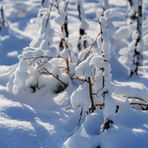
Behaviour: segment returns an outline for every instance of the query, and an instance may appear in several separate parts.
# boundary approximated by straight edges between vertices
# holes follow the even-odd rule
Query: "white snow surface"
[[[132,101],[138,97],[148,102],[148,53],[147,49],[143,52],[144,58],[143,66],[141,70],[142,77],[134,77],[129,79],[127,75],[127,69],[128,61],[124,58],[119,58],[119,54],[117,53],[121,48],[123,49],[119,52],[124,54],[123,45],[130,45],[120,38],[128,38],[131,30],[123,25],[120,19],[115,22],[119,29],[115,32],[116,40],[113,42],[118,42],[119,45],[113,49],[110,61],[112,68],[108,67],[108,73],[110,69],[113,76],[113,85],[115,89],[111,97],[114,100],[110,100],[107,105],[107,111],[103,111],[98,108],[94,113],[87,115],[89,114],[84,113],[81,120],[81,109],[79,107],[84,107],[84,111],[88,111],[90,104],[88,94],[88,86],[84,84],[84,90],[81,85],[78,87],[69,82],[68,87],[62,92],[58,94],[53,93],[53,91],[57,86],[57,81],[52,77],[43,76],[39,78],[41,88],[34,93],[27,91],[23,84],[27,78],[26,70],[28,66],[26,62],[22,59],[25,57],[31,57],[34,52],[37,51],[38,55],[42,55],[42,50],[35,48],[38,44],[34,38],[39,38],[36,34],[39,28],[36,18],[40,5],[40,0],[4,0],[0,3],[4,4],[4,8],[7,10],[5,14],[8,21],[8,27],[0,35],[0,118],[0,147],[3,148],[82,148],[80,147],[89,148],[148,148],[148,110],[143,111],[134,109],[129,105],[132,96]],[[86,29],[91,38],[95,39],[98,31],[98,22],[92,22],[91,19],[96,19],[96,12],[94,12],[94,8],[98,8],[98,1],[84,0],[85,4],[84,9],[85,9],[87,24]],[[78,31],[72,31],[86,24],[80,24],[78,20],[76,11],[77,7],[73,4],[76,0],[72,0],[69,6],[69,16],[70,14],[69,20],[70,24],[69,29],[72,33],[69,38],[74,46],[77,40]],[[76,70],[76,75],[85,75],[90,76],[91,70],[89,63],[91,59],[88,59],[88,63],[83,61]],[[109,0],[109,4],[113,7],[117,5],[121,8],[126,5],[126,1],[120,0]],[[108,130],[102,131],[101,129],[106,118],[111,119],[113,122],[112,126]],[[57,50],[52,50],[56,48],[52,46],[51,50],[46,50],[47,54],[45,54],[53,57],[57,55]],[[27,81],[26,87],[31,83],[36,83],[35,76],[34,74]],[[59,24],[63,24],[63,16],[55,20]],[[144,44],[148,45],[148,35],[144,34]],[[40,48],[48,48],[43,39]],[[112,113],[118,104],[119,106],[119,112],[112,114]],[[29,44],[32,40],[34,39],[31,50],[28,48]],[[91,60],[92,65],[97,65],[99,61],[95,61]],[[25,53],[21,54],[23,47],[27,47]],[[45,66],[50,69],[52,66],[48,62]],[[84,50],[79,57],[80,58],[86,54]],[[144,4],[148,7],[147,0],[144,0]],[[16,94],[6,91],[9,90],[13,90]],[[63,51],[63,56],[67,56],[67,53]],[[18,53],[20,62],[16,64],[18,61],[17,57]],[[14,71],[18,79],[14,79]],[[147,34],[147,25],[144,26]],[[52,31],[53,30],[48,30],[50,34]],[[22,93],[17,94],[18,90]],[[99,87],[99,84],[94,84]],[[58,72],[54,69],[56,74]],[[112,106],[109,105],[111,101]],[[14,87],[11,86],[15,83]],[[148,11],[147,7],[145,11]]]

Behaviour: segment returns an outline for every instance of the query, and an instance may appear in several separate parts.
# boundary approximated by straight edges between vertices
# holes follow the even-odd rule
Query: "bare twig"
[[[88,82],[88,81],[89,80],[78,77],[73,77],[72,79],[81,81],[89,83]]]
[[[80,117],[78,123],[78,127],[80,127],[81,122],[83,114],[83,108],[81,108]]]
[[[148,110],[148,104],[136,102],[131,102],[130,105],[136,105],[140,106],[142,110]]]
[[[94,106],[94,100],[93,95],[92,84],[91,79],[92,78],[88,77],[89,90],[89,94],[91,103],[91,106],[89,112],[92,113],[93,113],[96,108],[95,104]]]
[[[50,71],[45,68],[42,69],[48,74],[52,76],[64,86],[67,86],[67,84],[63,81],[60,79],[59,79],[58,75],[56,76],[50,72]]]
[[[45,56],[38,56],[34,57],[25,58],[22,60],[33,60],[31,61],[30,61],[30,65],[32,65],[36,60],[41,59],[46,59],[48,61],[53,57]]]
[[[147,101],[139,97],[133,96],[127,96],[127,98],[132,99],[132,98],[135,99],[142,101],[146,103],[148,103]],[[126,97],[125,95],[124,97]]]

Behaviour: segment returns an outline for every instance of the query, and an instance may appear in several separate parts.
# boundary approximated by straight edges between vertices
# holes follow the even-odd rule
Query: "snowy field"
[[[102,26],[102,36],[104,44],[100,46],[96,44],[92,45],[97,37],[101,29],[98,22],[99,12],[100,14],[101,1],[97,0],[83,0],[84,15],[81,19],[85,19],[84,24],[80,22],[78,15],[77,4],[77,0],[70,0],[66,9],[61,16],[57,15],[56,7],[51,14],[50,29],[41,27],[45,24],[46,14],[46,10],[50,5],[46,0],[43,6],[41,6],[41,0],[1,0],[0,3],[3,7],[5,19],[5,26],[0,31],[0,148],[101,148],[148,148],[148,0],[143,0],[143,15],[142,40],[139,46],[143,47],[142,54],[143,65],[139,69],[139,75],[129,76],[129,72],[131,67],[132,55],[130,51],[133,47],[132,41],[137,37],[132,34],[136,28],[134,23],[129,26],[126,25],[127,21],[127,2],[124,0],[109,0],[109,8],[113,9],[113,13],[114,17],[109,17],[111,24],[108,32]],[[68,12],[68,28],[69,30],[68,45],[72,52],[71,57],[73,62],[70,63],[68,72],[63,71],[69,53],[64,48],[61,52],[58,48],[60,37],[62,37],[60,27],[62,20]],[[87,36],[83,36],[90,42],[90,46],[79,53],[77,44],[79,37],[79,29],[81,25],[85,29]],[[90,110],[91,103],[89,79],[92,81],[93,92],[95,105],[95,111]],[[50,46],[49,43],[45,44],[48,39],[52,42],[52,47],[48,50],[41,50]],[[86,53],[89,48],[95,48],[90,52],[90,56],[86,57]],[[38,57],[32,59],[35,55],[47,58],[38,60]],[[101,57],[102,53],[97,50],[101,48],[105,55]],[[106,90],[103,90],[103,85],[109,94],[105,96]],[[108,38],[110,38],[110,45],[107,44]],[[102,72],[102,64],[106,73]],[[103,16],[102,23],[106,21]],[[109,46],[111,51],[106,50]],[[52,72],[47,71],[48,67]],[[95,76],[94,72],[99,72]],[[102,90],[102,95],[98,90]],[[103,35],[104,31],[107,34]]]

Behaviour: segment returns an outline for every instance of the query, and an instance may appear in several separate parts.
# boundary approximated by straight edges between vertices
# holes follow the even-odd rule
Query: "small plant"
[[[51,27],[51,22],[55,20],[53,19],[52,21],[51,14],[52,11],[55,6],[51,3],[49,8],[43,8],[39,11],[38,18],[40,27],[38,32],[36,36],[32,42],[31,42],[29,47],[26,47],[21,55],[19,55],[19,62],[18,66],[10,83],[8,82],[9,87],[11,84],[10,91],[11,91],[16,94],[23,88],[25,88],[22,90],[26,90],[26,88],[30,87],[33,93],[38,90],[40,85],[40,80],[39,82],[40,76],[46,77],[47,76],[51,77],[55,79],[55,83],[58,83],[57,87],[54,91],[55,93],[59,93],[67,88],[68,84],[62,80],[62,76],[64,73],[67,77],[69,76],[70,77],[72,58],[71,56],[70,45],[66,39],[65,42],[65,48],[61,51],[55,47],[51,46],[55,43],[53,43],[53,39],[55,34],[55,29]],[[17,76],[19,75],[26,75],[21,79]],[[34,79],[38,81],[38,85],[34,84]],[[19,86],[15,85],[14,81],[19,82]],[[61,60],[63,65],[59,68],[59,63],[61,63]]]
[[[75,78],[80,81],[82,81],[81,85],[83,86],[75,90],[72,95],[71,102],[75,102],[75,95],[78,100],[77,96],[81,91],[83,94],[83,88],[87,89],[88,93],[89,99],[89,103],[85,103],[85,101],[88,101],[88,100],[84,98],[82,103],[78,101],[77,107],[78,106],[85,107],[82,105],[87,104],[86,111],[84,108],[84,112],[92,113],[95,111],[97,103],[100,101],[100,102],[104,102],[104,108],[106,108],[106,103],[110,100],[112,100],[111,93],[112,93],[111,86],[111,76],[110,71],[111,73],[111,68],[109,62],[109,43],[110,43],[109,39],[109,35],[107,26],[108,22],[108,18],[101,16],[100,21],[100,32],[98,36],[97,41],[98,41],[100,46],[96,47],[99,49],[95,49],[94,47],[90,46],[91,51],[90,53],[90,50],[80,52],[81,56],[86,58],[87,59],[81,61],[78,65],[75,70]],[[95,52],[98,51],[98,53]]]

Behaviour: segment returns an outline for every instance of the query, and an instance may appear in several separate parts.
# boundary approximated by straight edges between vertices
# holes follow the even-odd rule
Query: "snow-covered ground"
[[[0,110],[0,147],[5,148],[82,148],[80,147],[90,148],[148,148],[148,110],[134,109],[132,107],[133,100],[137,98],[141,98],[143,103],[148,103],[148,50],[143,51],[144,59],[144,66],[140,69],[142,77],[136,76],[132,78],[129,78],[125,63],[119,60],[119,49],[112,52],[110,62],[112,70],[112,84],[115,88],[113,94],[115,102],[120,106],[118,113],[115,113],[111,118],[113,122],[112,126],[107,130],[103,131],[104,114],[102,110],[97,110],[93,113],[88,115],[80,120],[81,109],[74,110],[70,100],[72,93],[78,86],[70,83],[66,89],[62,92],[57,94],[52,91],[57,85],[53,77],[43,78],[39,81],[47,85],[34,93],[21,91],[23,92],[15,95],[9,91],[7,85],[10,77],[17,68],[18,59],[18,55],[22,53],[23,48],[29,46],[29,44],[34,38],[39,28],[36,17],[41,6],[40,0],[4,0],[0,3],[3,5],[6,18],[7,26],[4,30],[0,31]],[[98,7],[97,1],[85,0],[85,8],[87,21],[90,27],[87,32],[94,40],[97,35],[98,29],[98,25],[97,21],[93,21],[96,17],[96,11]],[[69,23],[70,21],[69,29],[72,33],[69,38],[74,46],[77,41],[78,31],[73,31],[79,28],[79,24],[77,8],[74,4],[75,0],[72,0],[69,5]],[[113,7],[118,6],[124,9],[126,2],[123,0],[110,0],[110,5]],[[115,25],[119,26],[123,20],[115,21]],[[148,7],[147,0],[143,3]],[[84,96],[78,96],[81,97],[86,97],[84,89]],[[121,47],[125,44],[121,42]],[[144,17],[148,18],[147,13]]]

